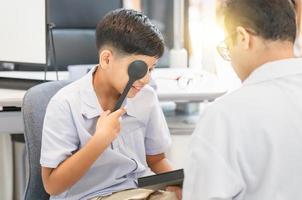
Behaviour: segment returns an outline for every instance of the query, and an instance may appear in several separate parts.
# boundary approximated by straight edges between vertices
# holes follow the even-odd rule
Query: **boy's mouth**
[[[132,88],[137,92],[138,92],[144,87],[142,86],[134,86],[133,84]]]

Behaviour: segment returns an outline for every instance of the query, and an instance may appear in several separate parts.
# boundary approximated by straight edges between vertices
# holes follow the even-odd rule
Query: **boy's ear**
[[[100,65],[102,68],[103,69],[107,69],[110,65],[112,61],[113,57],[112,51],[105,49],[106,50],[101,50],[99,54],[99,61]]]

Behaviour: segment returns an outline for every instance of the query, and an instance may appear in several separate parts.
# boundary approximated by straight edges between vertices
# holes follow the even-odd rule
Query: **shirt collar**
[[[95,67],[90,70],[86,75],[79,80],[81,82],[80,85],[81,89],[80,90],[80,96],[82,104],[81,108],[81,112],[85,117],[89,119],[92,118],[99,116],[103,111],[98,101],[98,99],[95,93],[93,85],[93,73],[96,71],[97,67],[96,65]]]
[[[243,82],[243,85],[246,85],[253,84],[274,79],[293,75],[302,73],[302,58],[289,58],[291,59],[287,59],[270,62],[263,65],[258,68],[252,72],[248,78]]]
[[[100,116],[100,114],[104,111],[99,103],[98,99],[95,92],[93,85],[93,75],[96,70],[98,66],[96,66],[90,70],[80,81],[81,81],[80,88],[81,86],[80,93],[80,97],[82,101],[81,114],[85,116],[88,119],[94,118]],[[127,113],[126,114],[137,118],[138,117],[133,106],[129,104],[127,98],[123,101],[122,107],[126,108]]]

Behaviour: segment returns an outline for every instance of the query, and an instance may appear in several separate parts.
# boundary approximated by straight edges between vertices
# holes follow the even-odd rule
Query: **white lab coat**
[[[241,88],[208,106],[199,123],[193,135],[188,156],[187,165],[185,169],[185,178],[183,192],[183,200],[227,200],[231,199],[240,200],[302,200],[302,59],[295,58],[267,63],[253,72],[243,84]]]
[[[294,45],[294,55],[297,57],[302,57],[302,37],[301,33],[297,35],[296,38]]]

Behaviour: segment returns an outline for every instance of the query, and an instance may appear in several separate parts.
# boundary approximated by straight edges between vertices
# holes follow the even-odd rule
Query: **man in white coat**
[[[228,0],[225,9],[225,26],[228,36],[218,48],[221,54],[225,59],[230,60],[234,69],[243,83],[241,88],[225,96],[207,107],[193,135],[185,171],[185,177],[183,195],[183,200],[302,200],[302,59],[294,58],[293,47],[296,33],[295,10],[288,0]]]

